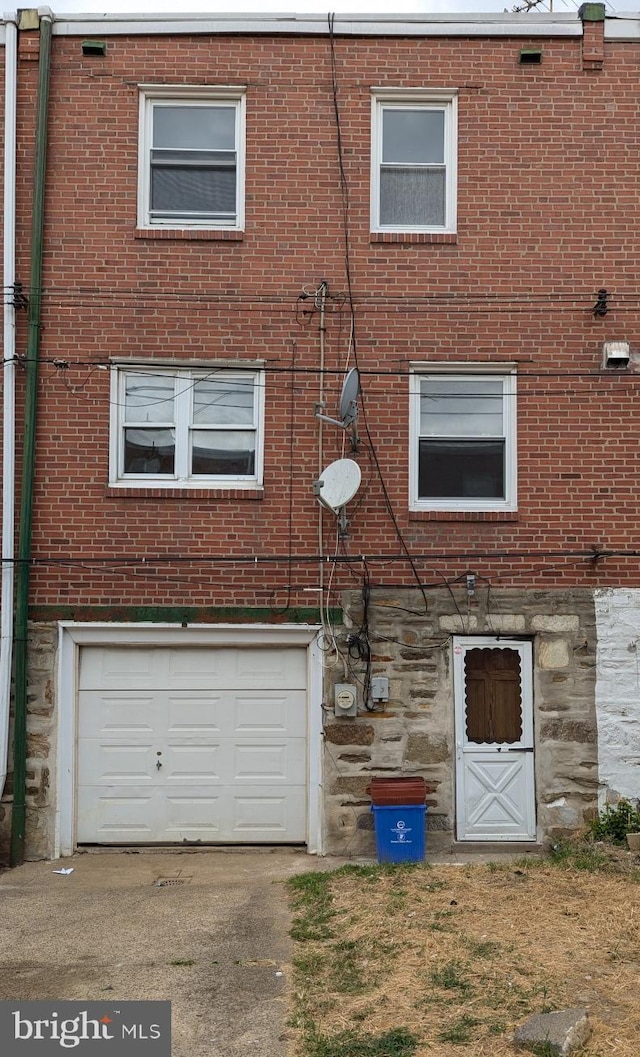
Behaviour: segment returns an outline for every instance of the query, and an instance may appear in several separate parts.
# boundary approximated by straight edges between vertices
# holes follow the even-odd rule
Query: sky
[[[511,12],[518,0],[46,0],[56,15],[92,13],[171,13],[224,12],[229,14],[261,12],[294,13],[330,12],[353,14],[438,14],[500,12]],[[640,0],[608,0],[607,8],[610,13],[620,14],[640,12]],[[577,12],[581,0],[552,0],[554,12]],[[548,10],[550,0],[546,0],[539,10]]]

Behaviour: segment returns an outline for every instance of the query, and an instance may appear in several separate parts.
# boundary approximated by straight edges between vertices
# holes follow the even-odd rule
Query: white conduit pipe
[[[5,107],[4,130],[3,298],[4,306],[3,329],[3,442],[2,469],[2,561],[0,623],[0,797],[3,793],[8,767],[8,754],[13,638],[14,578],[15,545],[14,536],[15,502],[15,364],[16,334],[14,296],[15,269],[16,175],[16,108],[17,86],[17,14],[4,15],[5,27]]]

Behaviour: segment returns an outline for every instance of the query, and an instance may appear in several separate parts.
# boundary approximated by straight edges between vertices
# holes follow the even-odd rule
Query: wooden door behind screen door
[[[534,841],[536,836],[533,725],[532,668],[532,647],[530,642],[489,637],[479,638],[454,637],[454,684],[456,739],[456,832],[458,841]]]

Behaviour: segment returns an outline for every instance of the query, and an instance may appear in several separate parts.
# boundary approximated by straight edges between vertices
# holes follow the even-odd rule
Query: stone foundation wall
[[[375,854],[373,823],[367,787],[373,775],[420,774],[427,780],[428,848],[447,847],[453,837],[455,822],[455,749],[451,643],[453,634],[520,636],[532,639],[534,658],[534,716],[538,836],[542,841],[577,830],[597,808],[598,778],[595,690],[596,627],[592,591],[542,591],[478,590],[467,606],[466,591],[456,588],[456,606],[449,590],[428,591],[428,612],[420,592],[373,590],[368,610],[369,636],[372,652],[372,674],[390,678],[390,701],[374,712],[364,712],[360,694],[358,718],[337,720],[330,709],[326,712],[324,761],[325,849],[329,854]],[[629,644],[640,638],[640,591],[603,592],[599,602],[600,654],[598,676],[603,778],[622,795],[635,795],[636,752],[629,750],[625,782],[614,778],[612,769],[622,734],[635,746],[638,659]],[[54,844],[56,808],[54,801],[56,750],[55,694],[58,632],[56,623],[31,624],[28,672],[27,857],[33,859],[50,857]],[[345,677],[341,666],[328,670],[324,701],[333,702],[332,683],[363,679],[364,663],[349,657],[348,638],[358,633],[363,621],[362,599],[357,591],[344,596],[345,621],[337,639],[352,671]],[[0,854],[7,849],[12,791],[10,774],[0,809]],[[630,623],[625,641],[617,637],[618,604],[626,602]],[[615,673],[623,662],[625,695],[618,694]]]
[[[29,642],[27,668],[27,750],[26,773],[26,823],[25,846],[26,858],[30,860],[46,859],[52,855],[55,832],[55,813],[54,792],[56,749],[55,690],[58,635],[57,625],[53,623],[36,623],[29,626]],[[13,799],[12,757],[0,808],[0,861],[8,861]],[[13,749],[13,723],[10,732],[10,754]]]
[[[488,590],[479,586],[471,598],[460,587],[427,592],[427,611],[420,591],[373,590],[365,615],[360,592],[344,595],[345,624],[337,640],[351,671],[346,678],[340,666],[331,673],[324,700],[333,702],[333,682],[353,681],[362,685],[366,668],[362,661],[349,656],[349,643],[359,636],[364,623],[368,624],[373,674],[389,677],[390,700],[372,712],[364,711],[361,692],[358,718],[336,718],[330,707],[325,714],[325,850],[331,854],[375,854],[373,822],[367,788],[373,775],[422,775],[427,782],[427,847],[440,848],[450,845],[455,829],[455,744],[452,666],[452,636],[456,634],[530,638],[533,644],[535,766],[538,838],[543,842],[578,830],[596,810],[598,781],[595,700],[595,665],[596,633],[592,590],[549,591]]]

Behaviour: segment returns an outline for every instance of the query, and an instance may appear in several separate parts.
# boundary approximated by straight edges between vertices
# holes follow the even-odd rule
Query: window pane
[[[193,425],[202,424],[225,425],[235,424],[240,425],[254,425],[254,380],[252,376],[245,379],[239,378],[224,378],[204,379],[195,383],[193,398]]]
[[[152,166],[156,165],[162,168],[168,168],[174,165],[182,167],[221,168],[234,168],[236,164],[236,151],[228,151],[184,150],[159,149],[151,151],[151,160]]]
[[[175,383],[172,377],[161,375],[137,375],[127,374],[125,384],[125,421],[132,423],[158,422],[170,424],[174,422],[174,401]]]
[[[396,166],[382,168],[380,175],[380,224],[400,226],[444,226],[446,213],[445,208],[446,186],[445,169],[404,168]]]
[[[255,474],[255,435],[253,431],[236,431],[228,432],[213,430],[193,430],[192,435],[192,474],[197,475],[226,475],[233,476]]]
[[[384,108],[382,114],[382,163],[444,164],[444,111],[389,108]]]
[[[435,441],[419,440],[419,477],[418,486],[420,498],[471,498],[504,499],[504,464],[505,446],[503,441]]]
[[[124,472],[133,474],[173,475],[175,460],[175,434],[173,430],[151,429],[137,429],[127,428],[124,432]]]
[[[503,433],[503,382],[499,379],[461,379],[448,377],[440,379],[422,379],[420,402],[420,435],[430,437],[501,437]]]
[[[163,168],[153,165],[151,172],[151,211],[155,214],[170,213],[201,213],[208,216],[227,215],[235,218],[236,208],[236,175],[235,168],[201,168],[172,166],[168,168]]]
[[[467,741],[475,744],[510,743],[520,742],[522,736],[522,706],[520,654],[516,651],[507,648],[473,649],[465,653],[465,709]]]
[[[188,106],[157,106],[153,107],[153,146],[192,149],[235,149],[235,132],[236,110],[235,106],[224,107]]]

